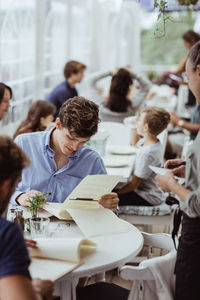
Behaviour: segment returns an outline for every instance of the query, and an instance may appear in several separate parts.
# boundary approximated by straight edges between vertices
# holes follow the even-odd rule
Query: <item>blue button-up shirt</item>
[[[15,141],[26,153],[31,160],[31,164],[29,168],[23,170],[22,175],[22,180],[18,185],[14,193],[11,198],[11,203],[16,204],[16,197],[25,192],[32,190],[37,190],[43,193],[52,193],[48,196],[47,201],[52,202],[58,202],[62,203],[72,191],[80,182],[85,176],[93,174],[107,174],[102,160],[98,153],[86,145],[79,148],[73,156],[68,156],[69,160],[67,164],[58,170],[54,158],[55,153],[50,147],[50,136],[53,130],[41,132],[23,134],[18,136]]]

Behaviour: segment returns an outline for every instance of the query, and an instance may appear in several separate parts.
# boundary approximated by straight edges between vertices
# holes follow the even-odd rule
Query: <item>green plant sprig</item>
[[[30,206],[30,208],[29,206],[32,216],[33,217],[37,217],[38,210],[42,205],[46,204],[46,197],[52,194],[50,193],[47,193],[43,194],[37,194],[29,198]]]

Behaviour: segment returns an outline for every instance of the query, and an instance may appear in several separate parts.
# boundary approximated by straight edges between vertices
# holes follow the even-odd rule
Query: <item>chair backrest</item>
[[[151,234],[143,232],[142,233],[144,240],[144,245],[159,248],[170,251],[174,251],[174,245],[172,240],[171,235],[162,233],[156,234]],[[143,266],[136,266],[138,267],[133,266],[125,265],[127,266],[123,266],[120,270],[120,276],[125,279],[128,280],[154,280],[154,278],[150,270],[147,268]]]
[[[165,151],[167,142],[168,134],[168,132],[166,128],[165,130],[164,130],[157,136],[159,139],[161,143],[163,151],[163,159],[164,157]]]
[[[131,133],[131,129],[125,126],[124,124],[116,122],[101,122],[99,125],[99,129],[103,129],[107,131],[109,135],[107,142],[107,145],[130,145]]]
[[[148,290],[147,292],[144,285],[144,281],[149,281],[147,290],[148,289],[154,293],[154,295],[151,295],[151,299],[158,299],[156,289],[155,281],[153,274],[149,268],[145,265],[139,266],[132,266],[126,265],[121,268],[119,272],[120,276],[124,279],[133,281],[132,287],[129,295],[128,300],[149,300]],[[171,251],[174,249],[173,243],[170,235],[161,233],[162,234],[149,234],[143,232],[144,241],[144,245],[157,247]],[[163,256],[165,265],[166,263],[166,258],[170,256],[170,260],[173,255],[173,262],[175,262],[175,254],[171,255],[171,253]],[[150,263],[150,260],[147,261]],[[167,262],[168,264],[168,259]]]

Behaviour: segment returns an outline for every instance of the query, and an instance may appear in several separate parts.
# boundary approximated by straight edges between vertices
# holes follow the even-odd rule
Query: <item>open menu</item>
[[[120,180],[122,176],[108,175],[88,175],[81,181],[63,203],[48,203],[42,208],[51,214],[62,220],[73,220],[67,208],[75,209],[81,209],[83,208],[88,210],[95,209],[99,207],[98,201],[101,197],[101,196],[105,194],[110,193]]]
[[[67,210],[73,218],[79,228],[86,237],[94,237],[104,235],[112,234],[116,234],[130,231],[132,229],[132,225],[129,223],[117,217],[115,213],[108,209],[102,208],[97,208],[92,210],[80,209],[67,209]]]
[[[49,279],[54,281],[70,272],[82,264],[82,260],[88,255],[92,253],[96,250],[96,244],[88,239],[68,238],[67,239],[61,238],[54,238],[53,243],[51,238],[45,238],[41,239],[36,239],[37,243],[38,249],[29,248],[30,255],[32,259],[30,267],[30,273],[33,278]]]

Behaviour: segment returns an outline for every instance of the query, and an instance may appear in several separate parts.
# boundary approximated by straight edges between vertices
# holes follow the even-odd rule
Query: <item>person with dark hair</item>
[[[3,218],[2,215],[8,204],[10,197],[14,191],[17,183],[19,182],[23,168],[28,167],[29,163],[29,159],[21,149],[8,137],[0,136],[0,215],[0,300],[18,300],[16,299],[24,300],[40,300],[44,295],[45,290],[45,296],[51,295],[53,291],[53,283],[50,281],[35,280],[31,281],[29,270],[30,259],[28,253],[23,236],[17,224],[12,223]],[[35,290],[40,293],[36,295]]]
[[[56,86],[53,90],[48,96],[46,100],[50,102],[56,106],[56,111],[54,115],[55,119],[57,117],[59,112],[60,108],[65,101],[78,95],[77,91],[75,87],[76,83],[78,83],[82,81],[86,67],[87,66],[77,61],[70,61],[68,62],[67,62],[64,68],[64,73],[65,81]]]
[[[200,35],[194,31],[193,30],[189,30],[183,34],[182,37],[184,44],[185,48],[186,47],[189,51],[193,45],[199,41],[200,41]],[[185,57],[180,63],[177,70],[176,69],[176,73],[180,75],[185,71],[185,67],[187,58]]]
[[[99,122],[98,107],[95,103],[84,98],[77,96],[65,102],[60,109],[59,116],[56,120],[56,127],[49,131],[38,132],[20,135],[16,138],[16,142],[27,154],[31,160],[31,166],[22,172],[22,180],[18,185],[14,193],[11,198],[11,202],[16,205],[17,203],[26,206],[30,205],[29,200],[30,196],[40,193],[51,193],[46,200],[50,202],[63,202],[66,198],[85,176],[92,174],[105,174],[106,172],[102,159],[97,153],[85,144],[97,131]],[[98,204],[115,211],[119,200],[116,193],[103,195]]]
[[[170,120],[170,114],[165,110],[161,108],[157,107],[148,107],[143,109],[139,118],[137,122],[137,134],[143,137],[138,143],[139,148],[136,155],[135,163],[132,180],[128,184],[118,191],[119,198],[120,200],[119,205],[122,206],[135,206],[133,205],[147,206],[160,205],[163,201],[163,194],[157,186],[155,180],[155,173],[148,167],[151,165],[157,167],[162,167],[163,163],[163,151],[162,146],[157,136],[159,134],[167,127]]]
[[[166,175],[157,175],[156,179],[158,186],[162,188],[163,191],[172,193],[178,196],[180,203],[180,207],[182,211],[182,226],[181,237],[179,240],[175,270],[176,277],[175,296],[174,300],[181,300],[200,299],[200,289],[198,273],[200,268],[200,217],[200,157],[199,153],[200,145],[200,130],[192,145],[188,150],[186,161],[186,166],[182,164],[179,166],[175,165],[173,169],[166,173]],[[188,84],[195,97],[199,105],[200,103],[200,42],[198,42],[190,49],[186,63],[186,72],[188,79]],[[169,168],[169,165],[183,163],[178,159],[166,161],[165,168]],[[184,186],[179,184],[175,177],[175,175],[179,177],[185,177],[185,182]],[[175,224],[178,232],[179,224]],[[179,214],[179,218],[181,222],[180,212]],[[174,234],[176,233],[174,227]]]
[[[38,100],[34,102],[33,102],[30,108],[29,109],[26,119],[21,123],[15,132],[13,136],[14,140],[19,134],[26,133],[41,131],[45,130],[48,126],[53,120],[53,116],[56,110],[56,109],[55,105],[43,100]]]
[[[93,74],[89,78],[88,83],[89,87],[89,91],[92,95],[95,103],[99,104],[100,110],[100,117],[102,121],[123,122],[124,118],[129,116],[133,116],[145,100],[150,88],[151,84],[146,78],[140,75],[140,76],[134,73],[129,72],[128,68],[120,68],[114,75],[110,72]],[[112,76],[109,94],[106,100],[99,94],[96,87],[96,83],[101,79],[108,77],[108,76]],[[137,80],[140,85],[140,89],[135,96],[131,96],[131,87],[134,80]]]
[[[8,112],[10,105],[10,101],[12,97],[12,89],[4,83],[0,82],[0,120],[4,118]]]

